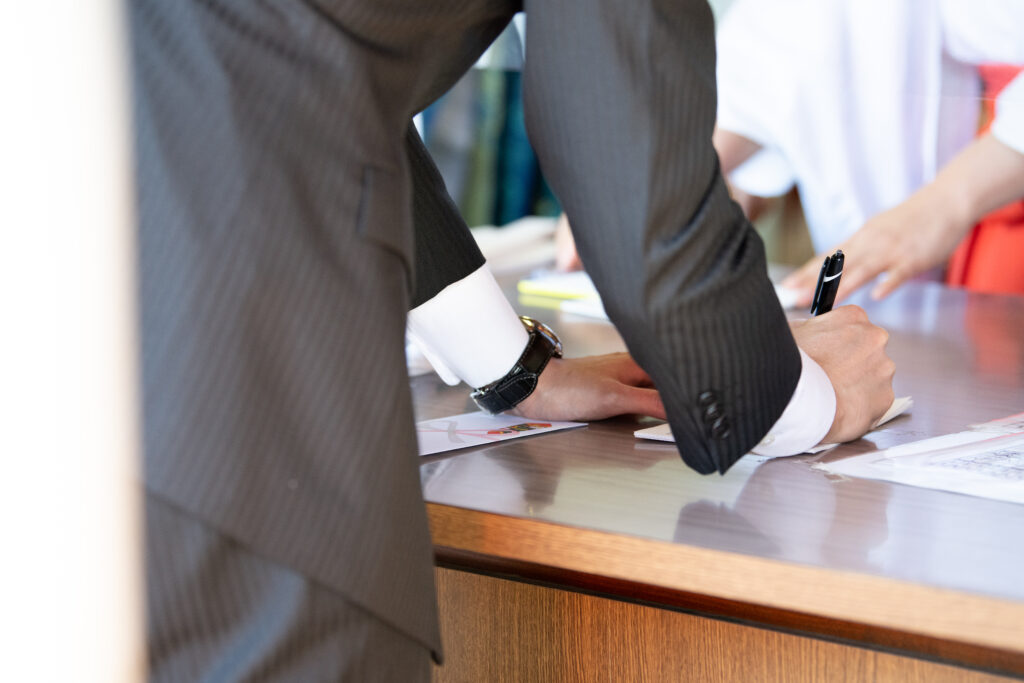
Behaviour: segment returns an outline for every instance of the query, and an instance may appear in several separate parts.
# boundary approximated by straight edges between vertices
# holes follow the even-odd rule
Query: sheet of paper
[[[575,300],[563,300],[559,302],[559,309],[564,312],[582,316],[604,320],[609,320],[608,316],[600,299],[595,300],[587,299],[579,299]]]
[[[555,243],[553,237],[557,220],[553,218],[528,216],[509,223],[501,227],[487,226],[473,227],[471,231],[492,272],[496,275],[516,272],[539,267],[555,259]]]
[[[913,405],[913,398],[908,396],[906,397],[896,397],[893,402],[884,414],[871,426],[871,430],[874,430],[895,418],[909,411]],[[839,443],[831,443],[829,444],[822,444],[808,450],[807,453],[816,454],[837,447]]]
[[[1005,434],[1024,432],[1024,412],[1011,416],[983,423],[970,425],[969,430]]]
[[[637,438],[674,443],[674,438],[668,423],[664,423],[656,426],[642,429],[634,431],[634,436]]]
[[[913,399],[909,397],[897,397],[883,416],[873,424],[871,429],[875,429],[909,410],[913,405]],[[638,438],[670,442],[674,441],[669,425],[665,423],[657,426],[635,431],[634,436]],[[820,444],[804,452],[814,454],[836,447],[839,444]],[[781,456],[762,456],[768,458]]]
[[[586,423],[531,420],[520,417],[505,415],[492,416],[480,411],[418,422],[416,428],[419,447],[419,455],[423,456],[448,451],[583,426]]]
[[[845,476],[881,480],[908,485],[942,490],[1017,503],[1024,503],[1024,432],[966,431],[924,440],[829,463],[816,463],[814,468]]]
[[[599,300],[599,295],[589,275],[583,271],[568,272],[538,271],[529,277],[519,281],[517,288],[521,294],[564,299],[584,299]]]

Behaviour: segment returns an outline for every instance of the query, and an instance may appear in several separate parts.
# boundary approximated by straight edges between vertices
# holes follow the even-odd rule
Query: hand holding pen
[[[818,364],[828,377],[835,392],[836,404],[835,420],[822,442],[837,443],[855,439],[867,432],[893,403],[892,380],[895,366],[885,351],[889,333],[870,322],[865,311],[857,305],[842,306],[829,316],[821,315],[832,311],[843,270],[845,256],[840,249],[827,257],[820,271],[811,310],[812,319],[790,321],[790,325],[799,348]]]

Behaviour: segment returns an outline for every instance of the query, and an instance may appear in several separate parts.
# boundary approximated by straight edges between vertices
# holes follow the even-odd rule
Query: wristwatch
[[[552,357],[562,358],[562,345],[556,334],[547,326],[527,316],[519,316],[529,334],[529,340],[521,356],[509,372],[501,378],[485,386],[473,390],[471,397],[482,410],[493,415],[509,410],[524,400],[535,390],[539,376]]]

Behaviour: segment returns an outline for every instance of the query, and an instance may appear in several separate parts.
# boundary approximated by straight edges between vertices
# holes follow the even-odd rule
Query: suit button
[[[711,424],[713,421],[722,416],[722,411],[718,403],[713,403],[705,407],[703,414],[703,418],[706,423]]]
[[[717,404],[717,395],[712,391],[704,391],[698,395],[698,402],[701,407],[704,408]]]
[[[731,432],[731,426],[727,417],[723,416],[719,416],[711,425],[711,433],[713,437],[720,440],[728,437]]]

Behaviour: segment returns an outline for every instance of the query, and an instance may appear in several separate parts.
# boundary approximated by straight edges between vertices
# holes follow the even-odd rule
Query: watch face
[[[563,348],[559,338],[550,327],[528,316],[519,316],[527,330],[536,332],[541,334],[551,342],[554,347],[554,351],[553,355],[561,359],[563,352]]]

